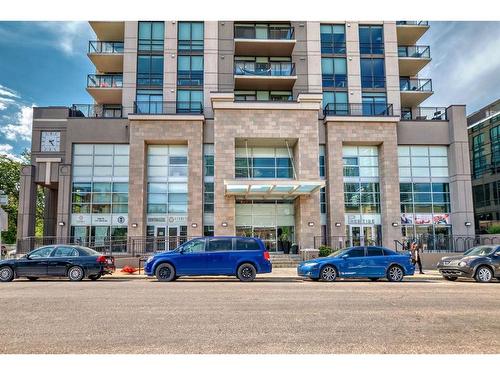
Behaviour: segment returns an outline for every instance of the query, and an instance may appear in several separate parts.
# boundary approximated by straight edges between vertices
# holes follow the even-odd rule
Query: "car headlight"
[[[147,258],[146,263],[148,263],[152,261],[154,257],[152,256],[151,256]]]
[[[306,264],[305,262],[303,266],[309,267],[313,267],[319,264],[315,262],[307,262]]]
[[[464,267],[468,264],[464,261],[462,261],[458,263],[458,266],[460,267]]]

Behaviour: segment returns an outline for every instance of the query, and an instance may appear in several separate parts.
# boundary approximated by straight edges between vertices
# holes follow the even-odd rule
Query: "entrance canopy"
[[[224,180],[225,191],[225,195],[230,196],[269,198],[293,198],[302,195],[309,195],[319,190],[326,185],[324,180],[240,180]]]

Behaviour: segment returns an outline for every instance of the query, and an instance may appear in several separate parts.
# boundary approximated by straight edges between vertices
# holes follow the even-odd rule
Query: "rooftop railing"
[[[427,26],[429,25],[428,21],[396,21],[396,25],[405,25],[422,26]]]
[[[73,104],[69,109],[69,117],[80,118],[121,118],[123,114],[122,105],[110,105],[88,104]]]
[[[416,45],[412,46],[398,46],[398,55],[399,57],[420,58],[430,58],[430,47],[428,46]]]
[[[255,76],[295,76],[295,64],[291,62],[280,62],[260,63],[244,61],[235,61],[234,75]]]
[[[417,91],[432,92],[432,80],[430,79],[416,79],[400,78],[400,91]]]
[[[418,107],[414,108],[401,108],[401,120],[405,120],[412,121],[410,120],[421,121],[431,121],[442,120],[447,121],[446,108],[444,107]]]
[[[203,106],[202,102],[194,101],[191,102],[187,101],[136,101],[134,104],[133,114],[150,115],[164,115],[187,114],[203,114]]]
[[[92,53],[115,54],[122,54],[124,51],[124,42],[106,41],[89,41],[88,53]]]
[[[234,30],[234,39],[252,39],[275,40],[290,40],[294,39],[294,28],[290,26],[286,25],[280,26],[267,26],[245,25],[235,25]]]
[[[327,116],[393,116],[393,105],[385,103],[328,103],[324,109],[324,115]]]
[[[89,74],[87,77],[87,87],[92,88],[122,88],[123,84],[123,74],[116,74],[111,75],[107,74]]]

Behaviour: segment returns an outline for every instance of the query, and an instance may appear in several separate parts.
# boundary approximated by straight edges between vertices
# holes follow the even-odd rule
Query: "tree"
[[[23,165],[31,164],[31,156],[29,151],[25,150],[21,156],[21,160],[17,160],[10,158],[5,155],[0,155],[0,190],[3,190],[8,197],[8,205],[2,208],[9,214],[8,226],[8,230],[2,233],[2,243],[16,243],[17,227],[17,220],[19,200],[20,176],[20,172]],[[44,194],[42,189],[37,189],[36,218],[36,235],[42,235],[43,231]]]

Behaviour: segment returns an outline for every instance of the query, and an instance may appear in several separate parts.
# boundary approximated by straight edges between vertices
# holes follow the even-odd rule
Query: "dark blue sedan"
[[[330,282],[335,281],[337,277],[346,278],[368,278],[374,281],[380,278],[386,278],[390,281],[402,281],[404,276],[409,275],[413,275],[415,268],[411,261],[410,253],[399,253],[383,247],[373,246],[358,246],[340,250],[326,257],[313,259],[300,263],[297,269],[298,275],[309,278],[313,280],[321,280]]]
[[[269,253],[266,249],[264,244],[259,238],[237,237],[220,237],[195,238],[181,245],[173,251],[158,253],[148,258],[144,267],[145,273],[149,276],[154,276],[160,281],[172,281],[181,276],[224,275],[234,275],[241,281],[253,281],[258,273],[270,273],[272,269]]]

